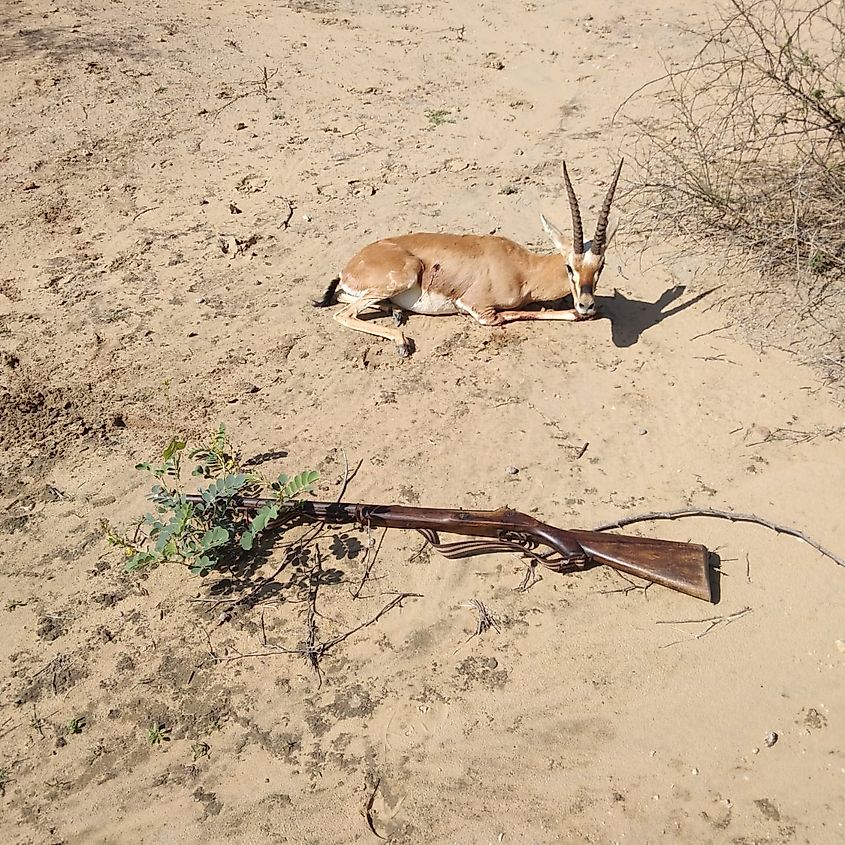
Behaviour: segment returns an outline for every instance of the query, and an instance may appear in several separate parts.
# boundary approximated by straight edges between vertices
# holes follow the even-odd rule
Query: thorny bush
[[[702,242],[715,235],[738,247],[770,276],[788,274],[807,292],[806,306],[811,309],[837,293],[830,283],[845,274],[845,3],[828,0],[813,0],[793,6],[782,0],[732,0],[703,37],[703,44],[692,63],[681,69],[668,68],[659,96],[666,107],[662,118],[633,121],[641,144],[637,155],[639,171],[634,193],[646,210],[640,229],[671,228]]]

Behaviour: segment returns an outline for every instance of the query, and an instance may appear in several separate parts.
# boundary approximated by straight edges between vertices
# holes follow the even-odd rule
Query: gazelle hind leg
[[[358,315],[364,310],[371,307],[379,307],[383,300],[378,298],[363,296],[347,305],[334,315],[334,319],[342,325],[352,330],[394,341],[400,357],[407,357],[413,352],[413,342],[408,338],[399,329],[380,326],[361,320]]]

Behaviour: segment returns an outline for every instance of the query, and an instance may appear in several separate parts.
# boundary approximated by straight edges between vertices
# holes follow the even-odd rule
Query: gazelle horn
[[[617,168],[609,188],[602,207],[594,238],[591,245],[591,251],[594,255],[598,256],[602,254],[604,250],[608,222],[608,218],[624,159],[621,159]]]
[[[563,162],[563,173],[570,206],[572,220],[573,234],[573,251],[575,255],[583,255],[584,244],[583,237],[583,230],[579,206],[574,190],[569,177],[565,162]]]

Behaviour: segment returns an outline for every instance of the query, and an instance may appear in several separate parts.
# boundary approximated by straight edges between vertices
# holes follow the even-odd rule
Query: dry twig
[[[603,524],[592,529],[596,531],[609,530],[644,521],[669,520],[687,517],[708,517],[719,518],[736,522],[745,522],[757,524],[779,533],[794,537],[810,545],[820,553],[840,566],[845,567],[845,560],[797,529],[791,528],[751,514],[711,509],[682,509],[668,512],[655,512],[624,517],[612,522]]]
[[[600,594],[607,595],[621,593],[626,596],[632,592],[641,591],[646,598],[648,589],[654,585],[652,581],[644,584],[638,584],[632,581],[624,574],[618,571],[614,571],[616,575],[620,577],[627,582],[628,586],[610,590],[602,590]]]
[[[375,828],[374,822],[372,814],[372,810],[377,792],[380,784],[380,778],[376,778],[368,799],[361,813],[364,817],[371,832],[379,839],[386,841],[386,837],[379,834]]]
[[[526,563],[523,578],[517,590],[520,592],[525,592],[544,579],[537,569],[537,565],[535,561],[529,559]]]
[[[364,570],[357,586],[354,591],[350,591],[350,595],[355,599],[361,598],[361,592],[369,580],[377,559],[387,532],[387,528],[383,529],[378,542],[374,544],[370,535],[370,527],[368,524],[368,540],[364,563]]]
[[[659,620],[656,624],[668,624],[672,625],[687,624],[696,624],[707,623],[707,627],[692,638],[696,640],[703,638],[713,630],[720,625],[725,627],[751,611],[750,606],[745,608],[732,614],[710,617],[703,619],[679,620]],[[666,648],[679,643],[682,640],[679,640],[660,647]]]
[[[474,638],[481,635],[490,628],[494,629],[497,633],[501,632],[499,624],[489,611],[487,607],[478,599],[473,599],[468,602],[462,603],[461,607],[471,608],[475,610],[477,615],[476,622],[476,629],[464,642],[464,644]]]

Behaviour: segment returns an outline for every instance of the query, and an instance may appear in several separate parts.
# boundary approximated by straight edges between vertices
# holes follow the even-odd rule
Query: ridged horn
[[[583,230],[579,206],[567,169],[565,161],[563,164],[563,173],[571,211],[573,234],[573,252],[577,255],[583,255],[584,244],[583,235]]]
[[[591,252],[595,255],[601,255],[604,251],[608,220],[610,210],[624,160],[622,158],[617,168],[609,188],[603,204],[593,240],[591,246]]]

